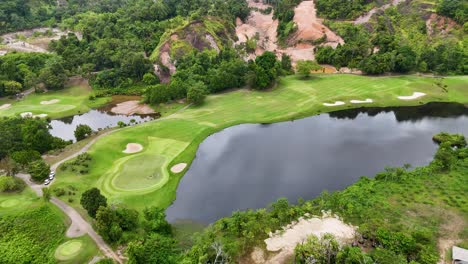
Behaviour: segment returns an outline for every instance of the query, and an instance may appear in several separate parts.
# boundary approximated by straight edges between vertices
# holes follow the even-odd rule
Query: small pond
[[[116,114],[111,111],[112,107],[119,103],[124,102],[128,99],[139,99],[139,97],[120,96],[116,98],[114,96],[112,103],[96,110],[91,110],[86,113],[60,119],[55,119],[50,122],[51,129],[49,131],[51,135],[67,140],[75,141],[74,131],[78,125],[85,124],[91,127],[95,131],[102,129],[118,126],[119,121],[128,124],[134,119],[135,124],[149,121],[159,117],[159,113],[143,115],[136,114],[128,115]]]
[[[167,219],[172,222],[186,220],[203,223],[209,223],[221,217],[229,216],[233,211],[264,207],[281,197],[286,197],[293,203],[299,198],[310,199],[315,197],[325,190],[333,191],[342,189],[356,181],[362,176],[372,176],[383,170],[385,166],[402,166],[406,163],[416,166],[427,165],[431,160],[438,146],[432,142],[432,135],[443,131],[468,135],[468,108],[460,104],[432,103],[423,106],[392,108],[374,108],[347,110],[315,116],[294,121],[266,125],[258,124],[245,124],[228,128],[209,137],[201,143],[191,167],[182,179],[177,189],[177,197],[172,206],[167,209]]]

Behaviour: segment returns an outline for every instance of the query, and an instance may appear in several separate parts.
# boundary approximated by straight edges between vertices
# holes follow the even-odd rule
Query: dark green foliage
[[[362,14],[366,10],[368,5],[374,1],[367,0],[353,0],[349,1],[333,0],[316,0],[315,3],[319,15],[327,18],[336,19],[352,19],[357,17]]]
[[[98,264],[114,264],[114,261],[112,259],[108,258],[103,258],[105,259],[101,259],[97,262],[95,263]]]
[[[281,73],[281,63],[277,61],[276,56],[274,53],[267,51],[262,54],[255,59],[255,62],[250,63],[250,67],[252,71],[253,77],[252,84],[253,88],[262,90],[270,87],[273,83],[278,78]]]
[[[15,177],[9,176],[0,176],[0,193],[16,192],[20,192],[24,189],[26,185],[23,180],[20,179]]]
[[[147,233],[156,233],[168,235],[172,234],[172,230],[170,225],[166,220],[166,215],[164,209],[159,208],[155,207],[149,207],[151,208],[147,208],[143,211],[145,220],[143,224],[143,225]]]
[[[81,124],[77,126],[74,132],[75,137],[77,141],[80,141],[91,135],[93,131],[92,131],[91,127],[85,124]]]
[[[187,101],[196,105],[199,105],[203,103],[205,98],[206,98],[207,92],[205,84],[202,82],[195,82],[188,88],[187,95]]]
[[[96,217],[96,213],[100,206],[105,207],[107,206],[107,199],[101,194],[99,189],[95,188],[91,188],[83,193],[81,197],[80,202],[81,206],[86,210],[91,217]]]
[[[64,65],[64,61],[60,58],[54,57],[47,61],[44,68],[40,72],[38,77],[40,81],[44,84],[47,89],[56,90],[63,89],[66,81],[68,77],[65,72]]]
[[[343,248],[343,249],[339,251],[336,257],[337,263],[350,264],[358,264],[369,263],[373,263],[372,258],[369,256],[358,247],[351,247],[347,246]]]
[[[0,57],[0,96],[12,95],[16,94],[18,89],[22,90],[35,87],[38,82],[38,78],[37,77],[48,60],[52,59],[54,55],[38,53],[7,53],[6,55]]]
[[[70,170],[73,172],[83,174],[87,174],[89,170],[89,164],[93,158],[86,152],[77,156],[73,161],[69,162],[63,163],[60,168],[63,170]]]
[[[50,171],[50,166],[47,164],[41,159],[42,160],[37,160],[30,163],[27,171],[31,176],[32,180],[36,182],[41,182],[48,178]]]
[[[0,118],[0,159],[1,159],[14,152],[23,150],[32,151],[36,151],[40,153],[44,153],[49,150],[61,148],[65,146],[66,142],[58,138],[53,137],[48,130],[48,125],[45,120],[29,118],[4,118]]]
[[[119,242],[126,242],[121,240],[125,231],[130,231],[135,230],[138,226],[138,213],[136,210],[124,208],[113,208],[101,206],[97,211],[96,216],[96,223],[97,229],[100,235],[107,241],[112,243]]]
[[[62,219],[48,206],[43,206],[36,208],[27,210],[16,215],[4,216],[0,217],[0,251],[0,263],[55,263],[53,255],[56,248],[63,242],[63,238],[66,228]]]
[[[134,241],[129,244],[127,250],[127,254],[129,258],[128,262],[129,264],[150,263],[170,264],[174,263],[181,263],[177,260],[179,259],[179,254],[176,241],[172,238],[168,237],[155,233],[154,233],[147,236],[144,240],[140,241]]]
[[[461,24],[463,24],[468,21],[468,4],[463,0],[439,0],[437,6],[437,13],[441,15],[449,17]]]
[[[25,168],[32,162],[38,160],[42,158],[40,153],[38,151],[34,150],[19,150],[21,151],[16,151],[10,154],[11,158],[11,159],[19,165]]]

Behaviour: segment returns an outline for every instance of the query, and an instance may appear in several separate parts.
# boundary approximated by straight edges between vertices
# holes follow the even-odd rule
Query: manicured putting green
[[[78,240],[70,240],[61,245],[56,249],[55,254],[55,258],[58,260],[63,261],[70,260],[76,257],[80,252],[83,247],[82,241]]]
[[[15,206],[21,203],[20,202],[18,199],[11,198],[13,199],[9,199],[4,201],[0,203],[0,207],[6,208],[10,208]]]
[[[142,155],[135,156],[124,163],[120,168],[112,183],[117,188],[127,190],[133,190],[145,188],[150,187],[158,183],[162,180],[163,176],[162,171],[162,164],[164,164],[165,158],[161,156],[152,154],[144,154]]]

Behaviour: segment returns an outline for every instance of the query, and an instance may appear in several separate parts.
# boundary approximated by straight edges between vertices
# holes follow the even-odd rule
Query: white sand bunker
[[[57,99],[51,99],[53,100],[45,101],[41,101],[40,104],[43,105],[48,105],[57,103],[61,100]]]
[[[33,116],[32,112],[23,112],[25,113],[21,113],[20,115],[22,118],[31,117]]]
[[[11,107],[11,104],[4,104],[0,106],[0,110],[2,110],[7,109]]]
[[[130,143],[126,145],[126,149],[122,152],[125,153],[130,154],[139,152],[143,150],[143,146],[141,144],[135,143]]]
[[[323,103],[323,105],[328,107],[337,106],[343,105],[346,103],[341,101],[337,101],[334,103]]]
[[[155,112],[152,108],[145,104],[140,104],[140,102],[136,100],[131,100],[133,101],[128,101],[117,104],[116,106],[111,109],[111,112],[118,114],[128,115],[139,114],[154,114]]]
[[[48,116],[47,114],[43,114],[33,115],[33,113],[31,112],[26,112],[22,113],[19,115],[23,118],[30,118],[28,117],[35,118],[44,118]]]
[[[337,240],[343,243],[349,242],[354,238],[355,232],[355,228],[342,222],[338,217],[331,216],[324,214],[325,215],[321,218],[316,217],[308,219],[300,218],[298,222],[287,226],[284,232],[277,231],[275,234],[270,235],[270,238],[266,239],[265,241],[268,251],[277,251],[285,249],[288,250],[294,249],[296,245],[306,240],[309,236],[313,235],[320,237],[327,233],[333,234]]]
[[[371,99],[367,99],[365,100],[351,100],[350,102],[353,104],[360,104],[367,103],[371,103],[374,101]]]
[[[179,173],[183,171],[186,168],[187,164],[185,163],[180,163],[175,165],[171,168],[171,172],[175,173]]]
[[[410,96],[398,96],[398,99],[403,100],[413,100],[424,96],[427,94],[420,92],[415,92]]]

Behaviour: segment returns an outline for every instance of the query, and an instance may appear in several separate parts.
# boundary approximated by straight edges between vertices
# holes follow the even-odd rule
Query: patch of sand
[[[410,96],[398,96],[398,99],[403,100],[413,100],[424,96],[427,94],[420,92],[415,92]]]
[[[351,100],[350,102],[353,104],[359,104],[368,103],[372,103],[373,101],[374,100],[367,98],[369,99],[363,100]]]
[[[380,11],[382,12],[389,8],[389,7],[398,5],[399,4],[402,2],[407,1],[405,0],[392,0],[392,2],[388,4],[386,4],[380,7],[376,7],[372,9],[367,13],[357,18],[354,22],[355,25],[363,24],[369,22],[370,18],[376,13]]]
[[[346,103],[341,101],[337,101],[334,103],[323,103],[323,105],[328,107],[337,106],[343,105]]]
[[[110,111],[117,114],[129,115],[138,114],[154,114],[155,112],[152,108],[145,104],[140,104],[140,102],[136,100],[130,100],[132,101],[128,101],[120,103],[119,103],[114,107]]]
[[[61,100],[57,99],[51,99],[53,100],[45,101],[41,101],[40,104],[43,105],[48,105],[57,103]]]
[[[183,171],[187,166],[187,163],[180,163],[175,165],[171,168],[171,172],[175,173],[179,173]]]
[[[143,146],[141,144],[135,143],[129,143],[126,145],[126,149],[123,152],[123,153],[130,154],[139,152],[143,150]]]
[[[23,112],[25,113],[21,113],[20,115],[22,118],[31,117],[33,116],[32,112]]]
[[[7,109],[11,107],[11,104],[4,104],[0,106],[0,110],[2,110]]]
[[[337,35],[332,31],[324,25],[322,24],[322,20],[317,18],[316,14],[316,10],[315,6],[314,1],[302,1],[294,10],[295,14],[293,20],[297,26],[297,32],[295,38],[298,40],[317,40],[326,35],[326,42],[333,42],[338,44],[344,44],[343,39]]]
[[[355,227],[346,224],[337,217],[324,214],[322,218],[316,217],[308,219],[300,218],[298,222],[294,222],[283,228],[284,230],[279,230],[274,234],[270,234],[270,238],[265,240],[267,250],[271,252],[276,252],[280,251],[279,253],[264,263],[283,263],[293,256],[296,245],[305,241],[309,236],[313,235],[320,237],[326,233],[333,234],[339,242],[343,244],[350,243],[355,236]]]
[[[45,118],[49,115],[45,114],[37,114],[39,115],[35,115],[32,117]]]

